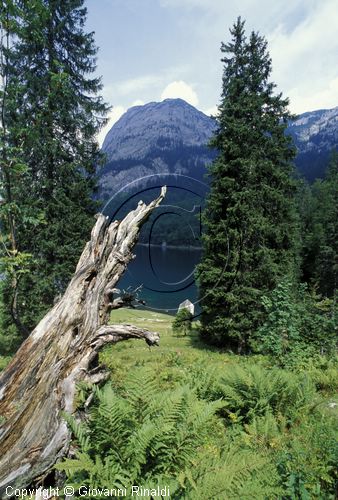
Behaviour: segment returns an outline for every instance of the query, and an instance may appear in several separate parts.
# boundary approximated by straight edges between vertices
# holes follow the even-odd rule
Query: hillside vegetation
[[[265,37],[254,31],[248,32],[240,16],[230,29],[230,38],[221,44],[223,71],[217,118],[212,119],[179,99],[133,107],[111,129],[100,152],[96,136],[108,120],[110,109],[101,96],[102,82],[96,75],[96,47],[94,33],[85,29],[87,11],[84,0],[6,0],[0,10],[0,201],[0,494],[11,486],[72,486],[76,498],[165,498],[189,500],[228,499],[333,500],[337,498],[338,439],[337,277],[338,189],[337,109],[311,112],[294,121],[287,99],[271,79],[273,66]],[[179,245],[194,251],[188,267],[202,254],[194,274],[201,313],[197,321],[184,311],[174,317],[146,310],[115,308],[146,303],[141,294],[143,279],[125,290],[120,279],[130,261],[141,225],[148,220],[138,242],[149,245],[147,256],[152,273],[163,286],[179,285],[174,306],[180,306],[179,293],[189,289],[181,279],[164,279],[150,251],[151,243],[169,251]],[[156,344],[160,333],[160,346],[152,348],[131,340],[103,349],[104,345],[132,337],[145,339],[149,345]],[[160,266],[180,271],[185,265],[182,252],[169,267],[163,258]],[[68,287],[98,211],[94,230]],[[147,292],[172,293],[151,284]],[[3,372],[15,354],[13,365]],[[312,184],[298,178],[302,173]],[[133,214],[121,220],[133,208]]]
[[[334,394],[337,388],[338,373],[336,360],[318,359],[318,364],[291,371],[274,367],[266,356],[243,357],[205,347],[198,338],[198,323],[194,322],[191,334],[186,336],[174,336],[171,328],[173,317],[149,311],[124,309],[112,313],[112,322],[127,322],[159,332],[161,336],[160,346],[150,349],[142,343],[128,340],[102,352],[100,360],[110,370],[110,380],[100,389],[95,389],[89,417],[85,424],[78,425],[72,418],[67,417],[75,436],[76,458],[66,460],[57,467],[66,471],[70,483],[77,487],[84,484],[93,487],[126,488],[129,496],[132,484],[150,489],[170,487],[170,498],[177,499],[283,498],[324,499],[335,498],[336,465],[338,457],[336,436],[338,411],[338,399]],[[81,384],[78,395],[78,408],[82,407],[93,388]]]

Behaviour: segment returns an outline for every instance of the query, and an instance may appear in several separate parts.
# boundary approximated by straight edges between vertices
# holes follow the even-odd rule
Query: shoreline
[[[189,250],[200,251],[204,250],[203,249],[202,247],[197,247],[185,245],[169,245],[163,246],[160,244],[151,244],[141,243],[137,243],[136,246],[150,247],[161,248],[164,250],[169,249]]]

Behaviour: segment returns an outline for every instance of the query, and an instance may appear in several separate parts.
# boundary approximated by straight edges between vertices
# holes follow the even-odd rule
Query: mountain
[[[155,102],[130,108],[114,125],[108,133],[103,143],[102,150],[106,154],[107,162],[100,172],[100,191],[101,197],[106,198],[130,182],[147,175],[171,173],[188,175],[198,179],[203,179],[206,164],[212,161],[215,156],[215,152],[211,151],[207,145],[216,125],[214,120],[181,99],[167,99],[159,103]]]
[[[158,173],[168,173],[185,174],[200,180],[204,179],[206,164],[211,162],[215,156],[215,152],[209,149],[207,144],[216,126],[215,120],[195,108],[181,99],[167,99],[162,102],[154,102],[141,106],[132,107],[115,123],[105,138],[102,149],[108,160],[99,175],[100,197],[106,199],[130,182],[145,176]],[[294,139],[298,152],[296,163],[299,173],[311,181],[324,175],[330,151],[338,145],[338,107],[330,110],[319,110],[302,114],[289,126],[287,131]]]
[[[338,107],[327,110],[320,110],[308,112],[299,115],[297,119],[289,125],[288,132],[294,139],[298,152],[295,161],[299,173],[311,182],[324,176],[331,150],[338,148]]]

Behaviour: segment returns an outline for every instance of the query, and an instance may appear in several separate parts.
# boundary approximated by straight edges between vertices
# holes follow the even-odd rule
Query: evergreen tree
[[[0,287],[0,318],[3,329],[0,333],[0,352],[9,352],[14,350],[20,340],[19,334],[23,329],[18,312],[17,294],[20,280],[24,274],[29,272],[31,260],[31,255],[21,250],[17,238],[17,227],[20,220],[23,225],[27,220],[36,221],[36,215],[31,209],[28,214],[24,207],[18,205],[18,197],[26,167],[20,146],[25,130],[12,120],[17,108],[17,96],[21,88],[20,82],[11,77],[9,70],[9,61],[13,55],[12,38],[17,29],[16,17],[17,7],[14,1],[8,0],[0,6],[0,228],[1,232],[0,259],[0,272],[1,276]]]
[[[336,242],[338,231],[337,223],[338,217],[338,153],[333,151],[326,174],[325,179],[316,181],[312,187],[308,186],[303,189],[307,194],[307,196],[303,196],[301,208],[303,241],[302,242],[302,267],[303,279],[312,285],[317,286],[318,292],[327,297],[333,297],[337,286],[337,274],[338,270],[337,265],[338,259]]]
[[[93,224],[93,216],[97,208],[92,196],[95,185],[95,166],[99,157],[99,151],[95,136],[99,128],[104,124],[107,107],[98,94],[102,86],[99,78],[90,78],[96,67],[95,61],[96,49],[92,33],[85,33],[86,10],[83,6],[85,0],[36,0],[28,2],[16,0],[16,23],[15,38],[8,64],[8,71],[12,80],[19,83],[16,97],[17,107],[11,118],[14,129],[25,128],[19,143],[26,165],[17,202],[20,207],[29,207],[30,213],[37,213],[40,217],[18,222],[16,230],[18,241],[22,250],[33,255],[30,273],[23,276],[18,286],[17,301],[21,321],[28,332],[52,304],[56,296],[63,291],[74,269],[77,260]]]
[[[174,334],[181,334],[186,335],[190,333],[192,329],[192,322],[193,316],[189,310],[185,308],[181,308],[177,313],[173,322],[172,323],[172,329]]]
[[[312,282],[313,270],[313,265],[315,257],[318,251],[319,241],[314,241],[312,236],[313,228],[313,220],[315,208],[315,202],[312,187],[305,179],[300,179],[297,194],[297,204],[300,217],[301,250],[301,265],[300,269],[301,273],[301,281],[308,283]]]
[[[289,102],[279,94],[274,94],[275,84],[270,82],[271,60],[268,53],[266,39],[253,31],[248,40],[245,34],[244,23],[239,18],[231,30],[232,41],[221,46],[224,66],[222,95],[219,109],[218,128],[211,145],[218,150],[218,157],[210,167],[211,189],[204,215],[204,254],[198,271],[202,310],[201,323],[201,335],[206,341],[240,350],[248,348],[252,334],[262,322],[264,313],[261,304],[262,295],[273,289],[281,278],[296,273],[297,219],[294,201],[295,184],[291,177],[293,169],[292,162],[295,152],[289,137],[284,134],[288,121],[292,118],[287,108]]]

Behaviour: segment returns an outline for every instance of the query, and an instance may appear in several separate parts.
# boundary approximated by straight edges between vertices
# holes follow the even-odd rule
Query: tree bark
[[[165,196],[166,189],[162,188],[160,196],[148,205],[142,202],[121,221],[109,222],[108,218],[99,213],[91,235],[91,239],[85,246],[74,275],[63,296],[42,320],[22,345],[0,379],[0,496],[4,499],[7,486],[22,488],[45,476],[58,459],[66,454],[70,443],[70,434],[61,412],[73,412],[74,397],[77,383],[82,380],[96,383],[106,377],[95,364],[98,352],[104,345],[131,338],[145,339],[149,345],[158,343],[159,334],[130,325],[108,325],[111,309],[123,306],[123,299],[112,299],[114,287],[133,258],[132,250],[137,240],[141,226]]]

